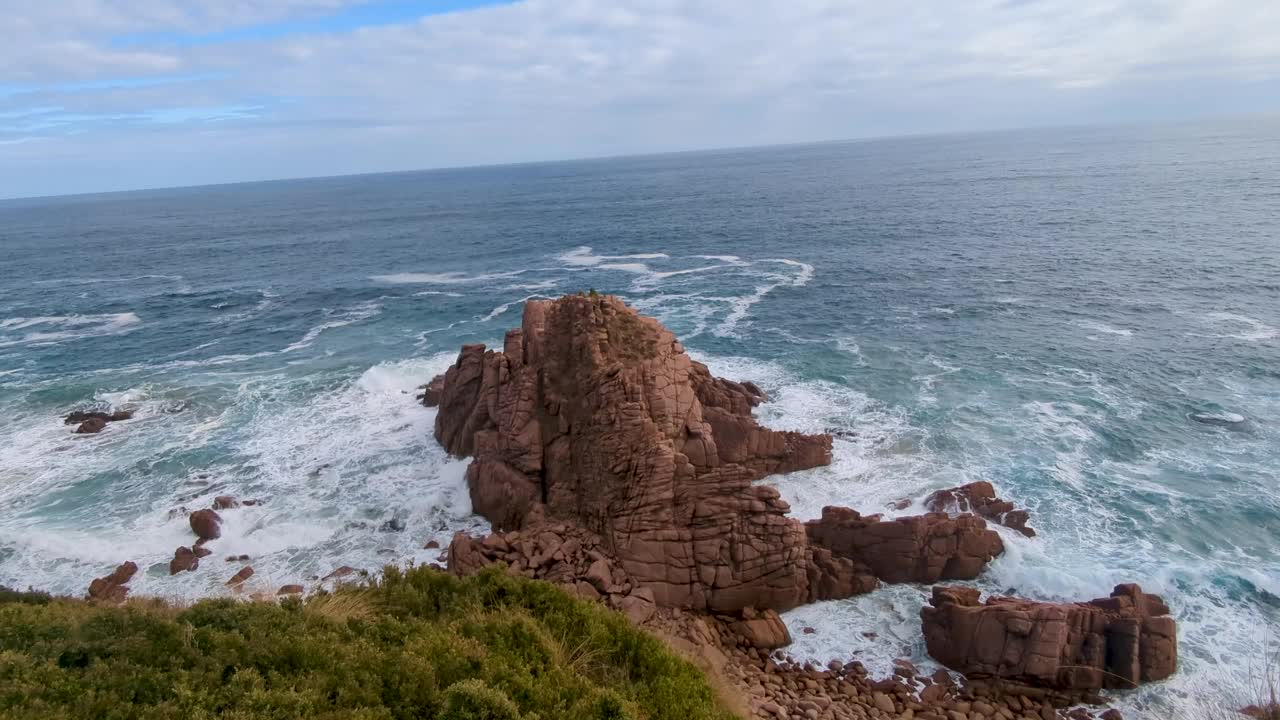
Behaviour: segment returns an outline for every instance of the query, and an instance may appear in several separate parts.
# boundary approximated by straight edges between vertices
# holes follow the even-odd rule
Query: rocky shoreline
[[[934,720],[1120,718],[1118,711],[1068,707],[1105,704],[1104,692],[1168,678],[1177,668],[1177,627],[1163,601],[1133,585],[1119,585],[1110,597],[1082,603],[1043,603],[1003,596],[981,600],[975,589],[945,584],[977,578],[1005,546],[988,521],[1034,538],[1029,516],[983,481],[941,491],[924,500],[929,513],[892,519],[843,507],[825,507],[818,519],[798,521],[774,487],[757,483],[771,475],[810,469],[831,463],[832,436],[771,430],[756,423],[752,409],[767,399],[758,386],[713,377],[657,320],[641,316],[617,298],[592,294],[526,303],[521,327],[507,332],[501,352],[467,344],[447,372],[424,385],[421,401],[438,409],[433,434],[450,455],[472,458],[465,475],[474,510],[493,524],[485,538],[456,534],[441,557],[449,572],[467,576],[494,564],[522,576],[554,583],[579,597],[607,604],[683,653],[724,685],[724,695],[744,715],[769,719],[916,718]],[[884,583],[932,585],[932,600],[921,612],[921,631],[931,657],[954,672],[924,674],[902,659],[891,678],[871,679],[861,663],[833,661],[821,667],[795,662],[784,653],[792,638],[778,614],[796,606],[873,592]],[[173,510],[188,517],[196,541],[175,550],[169,574],[195,570],[220,532],[221,513],[258,502],[219,495],[210,508]],[[124,602],[137,565],[126,563],[89,585],[90,599]],[[129,415],[80,412],[66,418],[88,434]],[[243,565],[225,584],[238,590],[255,571],[241,555],[226,560]],[[320,581],[339,580],[360,572],[343,566]],[[305,593],[302,585],[286,585],[279,595]]]
[[[617,298],[592,294],[526,303],[521,327],[507,332],[501,352],[465,345],[451,369],[424,386],[423,403],[438,408],[434,435],[452,455],[473,458],[466,475],[475,510],[491,521],[496,532],[482,539],[456,535],[448,550],[448,570],[464,575],[498,562],[517,574],[554,582],[584,597],[604,601],[671,640],[750,699],[744,711],[761,718],[914,717],[945,720],[1056,717],[1060,707],[1103,701],[1100,691],[1164,679],[1176,670],[1176,627],[1163,601],[1133,585],[1118,586],[1111,597],[1077,604],[1051,604],[1011,598],[980,600],[975,590],[936,584],[976,578],[1005,547],[988,519],[1032,537],[1028,514],[999,498],[987,482],[962,486],[930,496],[925,515],[888,519],[834,506],[807,523],[788,517],[789,507],[771,486],[754,484],[769,475],[813,468],[831,461],[831,436],[775,431],[758,425],[751,410],[766,398],[757,386],[715,378],[656,320],[640,316]],[[817,668],[789,663],[779,649],[791,641],[777,613],[800,605],[872,592],[882,583],[935,584],[933,604],[922,610],[922,630],[932,657],[967,678],[960,686],[941,676],[920,678],[905,662],[896,676],[873,683],[858,663]],[[1093,716],[1078,708],[1072,717]]]

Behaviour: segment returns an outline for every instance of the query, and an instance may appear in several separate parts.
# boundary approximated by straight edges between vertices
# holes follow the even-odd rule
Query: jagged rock
[[[941,512],[884,521],[879,515],[863,516],[851,509],[827,506],[823,510],[821,519],[805,523],[809,539],[816,545],[866,568],[880,580],[892,583],[912,582],[921,583],[975,578],[990,560],[1003,552],[1003,544],[997,533],[989,529],[981,518],[969,514],[952,518]]]
[[[221,517],[215,510],[204,509],[193,512],[189,517],[189,523],[194,533],[202,540],[212,540],[221,537]]]
[[[920,611],[929,654],[937,661],[972,678],[989,676],[1029,685],[1068,690],[1095,690],[1103,688],[1128,688],[1169,677],[1177,666],[1176,625],[1160,597],[1146,594],[1136,585],[1119,585],[1108,598],[1070,604],[1043,603],[1015,598],[994,597],[981,604],[977,589],[956,587],[934,587],[930,606]]]
[[[246,562],[250,560],[250,556],[246,554],[227,556],[225,559],[226,562]]]
[[[212,550],[210,550],[202,545],[195,545],[192,549],[194,555],[198,558],[206,557],[213,554]]]
[[[379,528],[379,531],[384,532],[403,532],[406,528],[406,524],[404,520],[398,517],[394,517],[384,522]]]
[[[637,585],[651,588],[658,604],[730,612],[752,605],[787,609],[809,600],[809,572],[803,526],[785,516],[789,508],[774,489],[751,484],[769,474],[810,468],[830,462],[831,437],[776,431],[759,426],[749,412],[764,397],[757,387],[713,378],[706,367],[690,359],[674,336],[653,319],[641,317],[615,297],[569,296],[556,301],[527,302],[522,328],[507,332],[503,352],[486,351],[483,345],[466,345],[443,379],[435,437],[454,455],[475,457],[466,474],[474,508],[502,531],[532,526],[538,519],[573,521],[605,538],[612,559]]]
[[[180,572],[187,571],[193,571],[199,566],[199,559],[195,551],[191,548],[183,546],[176,549],[173,558],[170,562],[169,567],[170,575],[175,575]]]
[[[120,565],[109,575],[94,579],[90,584],[88,590],[88,597],[92,599],[116,603],[124,602],[130,590],[126,585],[137,572],[138,566],[130,561]]]
[[[255,572],[251,566],[245,566],[238,571],[231,579],[227,581],[226,585],[230,587],[237,587],[244,583],[249,578],[253,576]]]
[[[443,374],[435,377],[427,384],[419,388],[423,391],[419,398],[424,406],[429,407],[435,407],[439,405],[441,400],[445,379]]]
[[[1015,530],[1028,537],[1034,537],[1037,533],[1027,525],[1029,515],[1028,511],[1016,509],[1013,504],[998,498],[990,482],[980,481],[961,486],[937,491],[926,498],[925,504],[928,509],[935,512],[972,512],[987,519]]]

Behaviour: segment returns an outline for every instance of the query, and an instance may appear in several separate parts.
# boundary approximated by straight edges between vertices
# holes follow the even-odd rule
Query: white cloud
[[[179,75],[195,78],[171,84],[0,97],[0,140],[6,137],[3,113],[22,103],[60,106],[78,114],[166,112],[252,106],[255,116],[191,129],[112,129],[111,147],[154,151],[194,141],[222,148],[218,160],[184,159],[184,168],[198,180],[394,168],[996,126],[1123,119],[1117,106],[1156,107],[1189,114],[1214,110],[1175,96],[1190,88],[1215,87],[1244,109],[1277,109],[1269,94],[1280,75],[1280,3],[1239,0],[926,0],[896,5],[875,0],[615,0],[535,0],[348,32],[287,36],[268,41],[188,45],[112,42],[119,33],[204,32],[317,15],[349,3],[339,0],[223,1],[209,0],[62,0],[35,8],[0,9],[0,32],[17,39],[0,50],[0,83],[51,84],[126,76]],[[105,152],[92,148],[93,131],[0,148],[0,161],[18,162],[56,145],[70,156]],[[275,162],[268,167],[258,160],[268,151]]]

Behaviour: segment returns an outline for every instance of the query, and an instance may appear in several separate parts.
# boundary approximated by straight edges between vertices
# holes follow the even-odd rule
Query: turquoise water
[[[834,502],[873,512],[942,487],[984,478],[1032,514],[1037,539],[1005,533],[1008,551],[977,585],[1044,599],[1088,599],[1130,580],[1165,595],[1181,622],[1182,671],[1174,680],[1125,697],[1139,717],[1196,717],[1201,704],[1234,699],[1280,622],[1280,124],[1242,123],[1182,127],[1032,131],[299,181],[0,203],[0,583],[80,593],[90,579],[128,558],[144,567],[134,591],[182,598],[219,593],[234,570],[221,556],[250,554],[263,587],[302,581],[338,567],[434,561],[424,542],[486,525],[470,512],[460,462],[445,457],[431,437],[432,412],[415,404],[412,391],[447,365],[462,342],[499,342],[525,300],[592,288],[618,294],[670,325],[719,375],[757,381],[774,398],[757,412],[772,427],[838,432],[833,466],[775,479],[800,518]],[[898,654],[923,659],[917,614],[927,589],[903,586],[790,612],[798,656],[859,658],[882,669]],[[228,512],[226,533],[197,572],[170,578],[164,565],[191,532],[168,511],[225,493],[266,499],[264,506]],[[60,415],[89,403],[137,407],[137,417],[90,438],[71,436]],[[393,516],[405,521],[403,533],[380,529]]]

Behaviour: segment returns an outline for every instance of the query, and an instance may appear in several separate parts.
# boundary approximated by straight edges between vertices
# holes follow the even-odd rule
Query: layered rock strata
[[[1143,593],[1138,585],[1118,585],[1109,597],[1082,603],[1044,603],[998,596],[981,603],[976,588],[934,587],[931,605],[922,609],[922,622],[929,654],[941,663],[970,677],[989,677],[1040,686],[1071,690],[1124,689],[1169,677],[1177,668],[1176,625],[1161,597]]]

